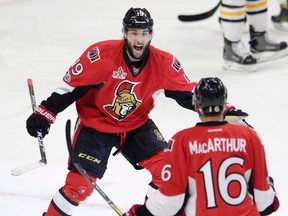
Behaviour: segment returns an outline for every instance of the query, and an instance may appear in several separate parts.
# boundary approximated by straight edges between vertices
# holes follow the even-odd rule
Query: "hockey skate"
[[[283,31],[288,31],[288,5],[286,4],[281,4],[280,7],[280,13],[271,17],[272,23],[274,28]]]
[[[280,58],[288,55],[287,43],[283,41],[282,42],[270,39],[267,33],[267,32],[255,32],[252,26],[250,26],[250,50],[255,58],[257,59],[257,62],[264,62]]]
[[[224,46],[223,55],[224,63],[223,68],[227,70],[230,70],[252,72],[256,71],[257,69],[256,65],[257,61],[247,50],[244,45],[242,41],[236,42],[232,42],[224,38]]]

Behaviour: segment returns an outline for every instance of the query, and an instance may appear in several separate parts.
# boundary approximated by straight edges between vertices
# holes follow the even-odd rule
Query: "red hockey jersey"
[[[64,83],[56,90],[57,93],[62,94],[73,90],[76,86],[93,85],[103,82],[107,83],[102,88],[96,91],[90,91],[83,97],[76,102],[77,111],[80,118],[84,125],[102,132],[126,132],[137,128],[143,125],[148,119],[149,113],[154,106],[153,94],[159,90],[186,91],[191,92],[196,84],[191,83],[186,76],[178,60],[171,54],[156,48],[150,45],[150,52],[144,67],[138,72],[139,68],[134,68],[132,73],[126,62],[123,54],[124,40],[110,40],[96,43],[89,47],[73,65],[68,70],[63,79]]]
[[[162,184],[159,190],[147,200],[146,206],[153,215],[162,216],[174,215],[180,209],[183,204],[185,194],[187,191],[189,196],[185,209],[186,216],[199,216],[220,216],[227,215],[248,216],[261,215],[257,212],[263,211],[274,202],[275,192],[267,182],[268,174],[266,164],[264,148],[260,140],[255,131],[244,126],[236,125],[225,123],[214,122],[213,124],[198,123],[195,127],[183,130],[174,135],[169,143],[170,148],[165,152],[164,163],[162,173]]]

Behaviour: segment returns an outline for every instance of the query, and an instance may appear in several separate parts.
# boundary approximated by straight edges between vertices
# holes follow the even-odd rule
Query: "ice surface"
[[[288,215],[288,177],[287,170],[288,158],[287,129],[288,114],[287,67],[287,58],[261,64],[256,73],[241,73],[222,70],[222,50],[223,40],[216,13],[212,18],[195,23],[182,23],[176,19],[178,14],[193,14],[205,11],[213,7],[218,1],[174,0],[109,0],[103,1],[87,0],[0,0],[0,39],[1,109],[0,128],[1,134],[0,157],[0,216],[40,216],[46,209],[52,197],[65,180],[68,154],[65,141],[65,122],[69,118],[74,122],[76,117],[74,105],[59,115],[49,134],[44,141],[47,153],[48,165],[17,177],[11,175],[11,169],[20,165],[40,160],[40,155],[36,140],[28,135],[25,128],[25,121],[31,112],[31,108],[26,79],[33,78],[37,102],[39,103],[51,94],[68,68],[90,44],[101,40],[121,38],[122,19],[125,12],[131,7],[146,7],[151,13],[155,22],[155,33],[152,44],[177,56],[191,80],[196,81],[205,76],[219,76],[227,86],[229,91],[229,101],[250,114],[247,121],[254,126],[261,137],[266,148],[267,162],[270,174],[274,179],[281,205],[279,211],[273,215]],[[134,203],[142,203],[150,177],[146,171],[136,171],[119,155],[110,159],[108,169],[103,179],[98,184],[119,208],[125,211]],[[195,113],[181,108],[172,100],[159,96],[151,116],[167,139],[180,129],[194,125],[198,119]],[[75,215],[116,215],[99,194],[95,191],[78,209]],[[274,38],[288,40],[287,33],[274,30],[269,22],[269,31]],[[272,0],[269,4],[270,15],[278,13],[277,2]],[[249,37],[245,33],[242,38],[247,42]]]

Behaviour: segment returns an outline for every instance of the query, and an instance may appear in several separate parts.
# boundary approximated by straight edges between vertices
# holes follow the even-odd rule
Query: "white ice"
[[[17,177],[11,175],[11,169],[20,165],[39,160],[40,156],[36,140],[26,133],[25,122],[32,111],[26,81],[27,77],[33,79],[37,102],[47,98],[53,91],[68,68],[90,44],[101,40],[121,38],[122,19],[125,12],[131,7],[146,7],[151,13],[155,21],[155,33],[152,44],[174,54],[181,62],[191,80],[196,81],[205,76],[219,76],[227,86],[229,91],[229,101],[250,114],[247,120],[260,135],[265,145],[269,172],[275,181],[275,185],[281,204],[279,211],[273,215],[283,216],[288,215],[288,144],[287,140],[288,102],[288,85],[287,58],[277,60],[261,64],[256,73],[245,73],[226,71],[222,70],[222,50],[223,40],[216,13],[212,18],[194,23],[182,23],[176,19],[178,14],[193,14],[206,11],[216,5],[217,1],[175,0],[103,0],[0,0],[0,40],[1,108],[0,129],[1,133],[0,156],[0,216],[39,216],[46,210],[53,195],[64,184],[68,154],[66,147],[64,129],[67,118],[75,122],[76,114],[73,105],[59,115],[49,134],[44,140],[48,161],[48,165]],[[150,177],[146,171],[136,171],[119,155],[110,158],[108,169],[103,179],[97,183],[115,204],[124,212],[134,203],[142,203]],[[197,115],[178,106],[175,101],[159,96],[156,101],[156,106],[151,115],[167,140],[177,131],[193,125],[198,121]],[[96,191],[77,210],[74,215],[117,215]],[[280,40],[288,40],[287,33],[274,30],[269,20],[269,31],[271,36]],[[270,0],[269,5],[269,15],[278,13],[278,6],[276,0]],[[247,45],[248,35],[243,33],[243,39]]]

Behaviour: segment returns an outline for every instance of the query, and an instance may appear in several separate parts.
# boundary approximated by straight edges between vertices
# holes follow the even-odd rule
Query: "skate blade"
[[[252,54],[254,58],[256,58],[258,63],[261,63],[269,61],[274,60],[288,56],[288,48],[278,51],[275,52],[271,51],[264,52],[258,53],[254,53]]]
[[[282,31],[288,32],[288,23],[275,23],[273,22],[272,24],[275,29]]]
[[[228,61],[224,61],[223,69],[224,68],[226,70],[236,71],[239,72],[256,72],[257,70],[257,66],[255,64],[249,65],[245,65],[239,64],[235,62]]]

